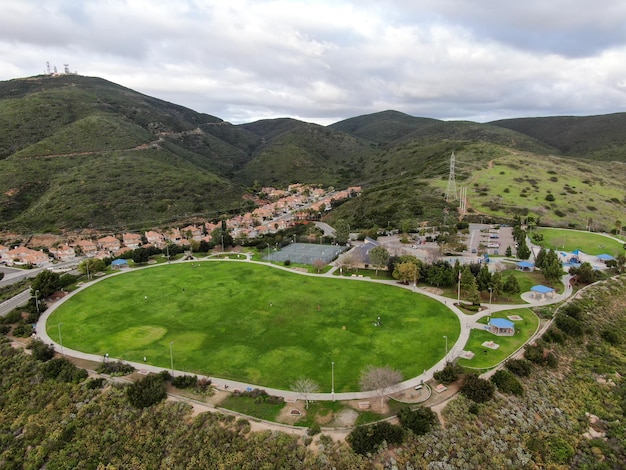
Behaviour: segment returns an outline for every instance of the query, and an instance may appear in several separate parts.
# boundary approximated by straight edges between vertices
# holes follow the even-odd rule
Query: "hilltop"
[[[344,218],[355,227],[401,225],[404,221],[441,220],[445,211],[455,216],[456,204],[443,201],[451,152],[457,154],[457,185],[468,185],[470,214],[508,219],[525,212],[540,215],[545,223],[581,227],[592,217],[599,227],[612,227],[625,210],[626,114],[572,118],[533,118],[506,120],[486,124],[415,117],[391,110],[347,119],[327,127],[287,118],[263,120],[239,125],[148,96],[99,78],[75,75],[41,76],[0,82],[0,229],[25,233],[88,229],[107,231],[139,229],[210,219],[252,208],[250,193],[264,186],[284,188],[296,182],[342,187],[361,185],[365,190],[362,197],[347,202],[329,216],[329,220]],[[506,165],[495,176],[487,170]],[[549,190],[556,200],[543,201]]]

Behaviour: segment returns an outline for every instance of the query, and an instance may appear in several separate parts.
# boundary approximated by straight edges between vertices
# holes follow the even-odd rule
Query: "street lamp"
[[[331,392],[333,402],[335,400],[334,395],[334,362],[335,361],[331,362]]]
[[[492,293],[493,287],[489,287],[488,289],[489,289],[489,309],[488,322],[490,319],[491,312],[492,300]]]
[[[461,280],[461,272],[459,269],[458,280],[457,299],[457,304],[460,308],[460,298]]]
[[[61,349],[61,354],[64,355],[64,351],[63,347],[61,331],[61,325],[62,327],[63,323],[58,323],[58,329],[59,341]]]
[[[445,357],[447,363],[448,347],[448,339],[447,335],[444,335],[443,338],[445,338]]]
[[[35,290],[36,307],[38,316],[39,316],[40,312],[38,297],[39,297],[39,290]]]
[[[174,374],[173,357],[173,348],[172,350],[173,341],[169,343],[170,345],[170,355],[171,369],[172,375]]]

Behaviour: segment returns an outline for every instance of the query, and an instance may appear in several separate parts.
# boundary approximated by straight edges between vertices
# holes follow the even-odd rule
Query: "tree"
[[[463,372],[461,366],[451,362],[447,362],[445,367],[440,371],[436,371],[433,375],[433,377],[444,385],[448,385],[456,381]]]
[[[469,266],[465,265],[461,271],[461,278],[460,282],[461,286],[461,290],[464,295],[472,304],[476,305],[480,303],[480,295],[478,289],[478,285],[474,276],[471,272]]]
[[[543,268],[546,256],[546,251],[544,247],[541,247],[537,255],[535,260],[535,264],[536,268],[542,269]]]
[[[143,248],[138,248],[134,250],[133,249],[132,259],[134,263],[139,264],[147,263],[149,260],[149,253],[147,249]]]
[[[416,284],[419,279],[419,267],[417,264],[410,262],[404,262],[396,265],[395,269],[393,273],[393,277],[401,281],[402,283],[407,284],[412,281]]]
[[[312,263],[312,266],[316,269],[318,274],[320,273],[322,269],[326,266],[326,264],[322,259],[318,258],[319,259],[315,259]]]
[[[511,296],[516,294],[520,292],[520,287],[516,277],[510,272],[505,279],[503,285],[503,293],[505,293],[510,300]]]
[[[383,267],[387,265],[389,258],[389,253],[387,249],[382,246],[376,246],[369,252],[369,256],[372,263],[376,269],[376,275],[378,274],[378,270]]]
[[[431,408],[420,406],[416,409],[412,411],[408,406],[401,409],[397,415],[401,425],[405,429],[411,430],[415,435],[422,435],[427,433],[430,431],[437,421],[437,416],[435,412],[433,412]]]
[[[489,379],[497,388],[500,392],[512,394],[518,396],[524,396],[524,390],[520,382],[513,373],[509,371],[504,369],[500,369]]]
[[[162,377],[158,375],[148,375],[147,377],[132,384],[127,389],[127,396],[131,405],[132,405],[138,408],[144,408],[150,406],[159,402],[166,398],[166,387]]]
[[[476,375],[472,374],[467,374],[459,391],[466,397],[478,403],[484,403],[492,398],[496,387],[490,382],[480,378]]]
[[[360,379],[360,386],[362,391],[376,390],[378,395],[381,400],[381,408],[384,404],[384,399],[388,393],[390,387],[402,381],[402,373],[387,366],[385,367],[378,367],[370,365],[363,372]]]
[[[497,271],[492,274],[490,288],[491,286],[491,294],[493,299],[497,299],[499,295],[501,295],[503,291],[503,283],[502,276],[501,272]]]
[[[491,285],[492,274],[490,273],[488,265],[485,262],[481,267],[477,277],[477,283],[479,291],[486,291]]]
[[[308,409],[309,401],[309,395],[318,391],[319,389],[318,383],[309,378],[300,378],[293,383],[290,388],[301,395],[305,402],[305,409]]]
[[[517,258],[525,260],[529,259],[531,252],[526,243],[525,239],[523,239],[518,242],[517,254]]]
[[[106,266],[103,260],[96,258],[87,258],[80,263],[78,267],[79,271],[84,274],[88,274],[88,281],[95,273],[105,270]]]
[[[542,272],[544,277],[549,284],[554,284],[559,282],[563,274],[562,265],[555,250],[550,250],[545,254],[545,258],[543,262]]]
[[[45,269],[38,274],[33,280],[31,286],[31,295],[39,297],[46,298],[50,296],[60,288],[60,274]]]
[[[364,425],[358,426],[347,436],[346,440],[355,452],[361,455],[365,455],[373,453],[377,450],[384,441],[390,444],[401,444],[404,438],[404,432],[402,428],[391,424],[386,421],[382,421],[373,425]]]
[[[507,246],[506,250],[505,251],[505,256],[507,257],[511,257],[512,255],[512,250],[511,246]]]
[[[623,224],[623,222],[619,219],[615,221],[615,231],[616,235],[621,236]]]
[[[348,223],[343,219],[341,219],[336,222],[334,227],[335,231],[335,240],[338,244],[343,245],[347,243],[349,239],[349,235],[350,227]]]

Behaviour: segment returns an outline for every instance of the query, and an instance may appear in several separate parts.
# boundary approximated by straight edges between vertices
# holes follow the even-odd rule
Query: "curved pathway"
[[[477,321],[498,311],[525,308],[561,302],[573,293],[569,281],[570,275],[563,276],[564,292],[544,300],[537,300],[526,294],[521,297],[528,303],[524,304],[491,305],[489,309],[484,310],[473,315],[467,315],[454,305],[455,300],[413,286],[400,284],[396,281],[354,277],[345,277],[345,281],[377,282],[411,290],[444,303],[458,317],[461,328],[459,337],[449,350],[447,355],[422,374],[388,388],[384,395],[390,395],[415,386],[432,379],[435,372],[444,368],[447,363],[461,354],[469,338],[471,329],[477,327]],[[46,333],[46,322],[55,309],[75,293],[87,288],[103,279],[123,274],[126,270],[85,283],[75,291],[48,308],[39,319],[36,326],[37,335],[44,343],[52,345],[64,355],[101,363],[105,358],[101,356],[70,349],[54,342]],[[296,392],[257,386],[237,381],[205,376],[197,376],[201,378],[210,378],[215,387],[225,390],[243,390],[255,388],[262,388],[272,395],[280,396],[288,400],[303,399],[302,394]],[[321,393],[306,394],[309,400],[327,401],[336,400],[374,399],[380,396],[376,390],[361,392]],[[321,275],[295,271],[291,268],[251,260],[253,255],[246,253],[245,259],[218,258],[201,260],[209,261],[249,262],[284,270],[292,273],[317,277],[322,276],[333,276],[336,267]],[[186,375],[183,372],[136,362],[124,361],[144,373],[157,373],[168,369],[172,375]],[[194,259],[189,261],[177,260],[172,263],[198,262]],[[143,267],[137,269],[148,269],[161,264]],[[481,323],[480,328],[485,327]],[[112,358],[108,360],[120,360]]]

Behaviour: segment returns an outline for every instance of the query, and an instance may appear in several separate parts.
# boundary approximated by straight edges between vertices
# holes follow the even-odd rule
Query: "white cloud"
[[[42,73],[47,59],[61,70],[65,62],[81,74],[99,76],[145,93],[238,123],[267,117],[288,116],[324,123],[385,109],[396,109],[414,115],[441,118],[484,120],[532,115],[593,114],[621,111],[626,107],[624,53],[626,49],[626,4],[612,0],[603,1],[601,8],[587,1],[527,1],[520,5],[490,0],[471,2],[459,0],[378,1],[234,0],[192,0],[172,2],[164,0],[4,0],[0,8],[4,21],[0,33],[0,80]]]

